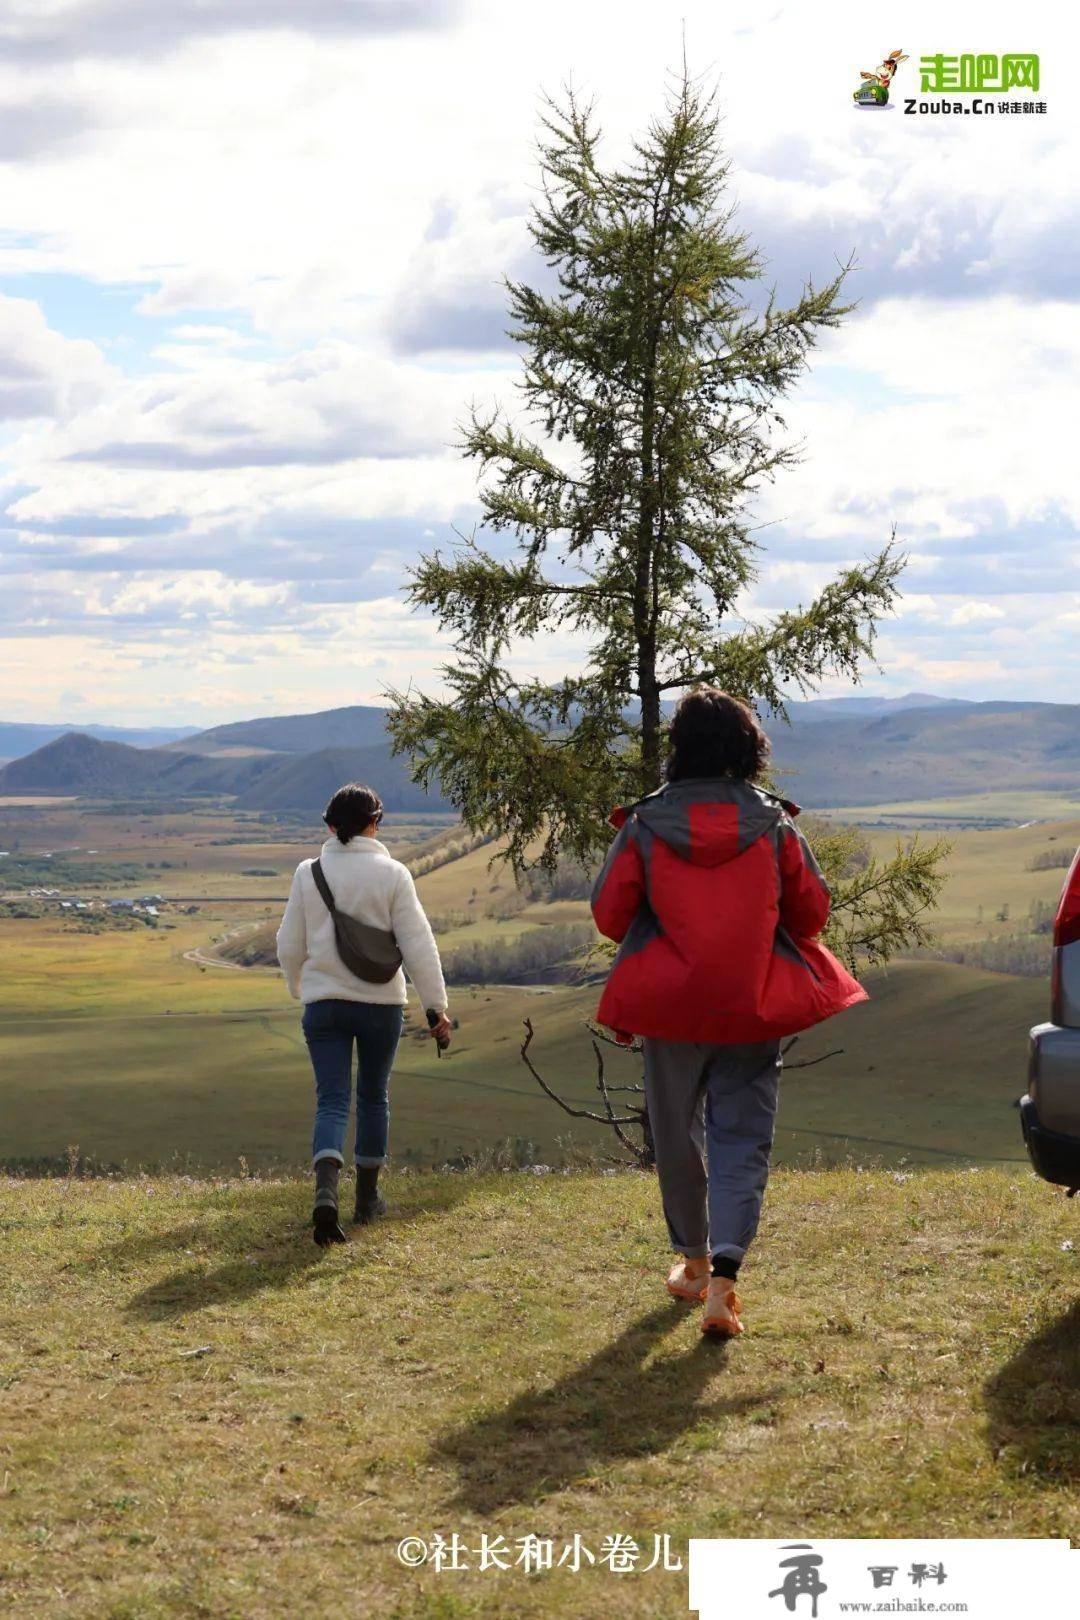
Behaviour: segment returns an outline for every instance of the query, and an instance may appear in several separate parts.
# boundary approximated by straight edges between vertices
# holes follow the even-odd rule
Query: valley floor
[[[399,1174],[389,1177],[390,1218],[328,1253],[310,1243],[306,1183],[295,1180],[8,1180],[0,1184],[0,1602],[17,1614],[107,1620],[375,1615],[391,1620],[685,1615],[685,1575],[657,1571],[477,1569],[480,1536],[503,1536],[513,1558],[527,1534],[600,1552],[606,1535],[631,1535],[649,1563],[658,1535],[683,1559],[691,1536],[1080,1536],[1080,1211],[1025,1170],[978,1169],[776,1171],[759,1240],[743,1273],[748,1334],[728,1349],[701,1342],[693,1310],[667,1300],[655,1180],[639,1173]],[[405,1569],[394,1554],[401,1539],[459,1534],[468,1570]]]
[[[58,901],[13,904],[0,919],[0,1027],[4,1120],[0,1168],[62,1166],[70,1151],[106,1165],[213,1173],[299,1165],[306,1155],[311,1123],[311,1075],[295,1005],[273,968],[237,968],[233,954],[261,935],[271,941],[295,862],[317,845],[313,829],[269,825],[221,808],[157,816],[124,807],[65,806],[40,813],[9,806],[0,816],[1,868],[21,861],[21,882],[68,886],[101,904],[111,895],[166,894],[152,928],[134,920],[62,914]],[[1014,1103],[1025,1086],[1027,1031],[1049,1012],[1048,974],[1009,971],[1008,941],[1047,921],[1080,832],[1076,819],[1038,820],[1029,825],[953,828],[948,882],[932,922],[944,951],[977,943],[1005,951],[1003,958],[901,961],[865,976],[872,999],[799,1040],[785,1074],[775,1152],[778,1163],[1026,1164]],[[532,996],[513,972],[514,943],[588,925],[583,897],[536,901],[518,893],[505,869],[458,831],[396,821],[387,834],[394,850],[419,862],[418,888],[448,960],[472,956],[451,996],[461,1024],[450,1058],[437,1062],[415,998],[392,1089],[392,1153],[400,1163],[439,1165],[498,1151],[555,1164],[610,1146],[606,1131],[559,1113],[519,1060],[524,1016],[535,1020],[534,1056],[544,1077],[578,1107],[596,1105],[596,1069],[586,1021],[596,1010],[597,987],[569,982]],[[606,1048],[608,1077],[621,1085],[639,1078],[640,1063]],[[868,835],[875,855],[886,859],[896,846],[896,830],[878,826]],[[1036,969],[1048,968],[1050,935],[1043,930],[1028,941]],[[929,819],[930,804],[901,807]],[[795,1066],[838,1050],[809,1069]]]
[[[309,1152],[313,1086],[298,1013],[277,976],[236,972],[200,975],[186,962],[162,1010],[163,988],[144,977],[79,981],[84,1005],[23,1007],[0,987],[7,1167],[39,1168],[43,1161],[62,1164],[69,1147],[104,1166],[214,1172],[301,1165]],[[778,1163],[1027,1163],[1015,1101],[1025,1088],[1027,1029],[1046,1015],[1047,989],[1043,981],[994,974],[960,964],[906,961],[867,977],[872,999],[799,1038],[784,1074],[774,1157]],[[537,1031],[531,1053],[541,1074],[577,1107],[597,1108],[596,1065],[586,1021],[596,1011],[597,988],[561,986],[542,996],[521,988],[485,987],[455,991],[453,1007],[462,1022],[449,1057],[438,1061],[414,1003],[391,1085],[391,1152],[397,1161],[431,1165],[504,1148],[550,1164],[613,1147],[607,1130],[564,1114],[542,1094],[518,1055],[527,1015]],[[608,1080],[626,1084],[640,1080],[640,1058],[605,1047]],[[62,1002],[55,982],[41,997]],[[795,1063],[837,1053],[803,1070]],[[145,951],[160,949],[151,935]]]

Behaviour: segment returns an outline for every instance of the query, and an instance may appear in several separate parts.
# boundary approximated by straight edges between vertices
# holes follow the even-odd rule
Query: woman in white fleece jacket
[[[338,953],[333,918],[316,885],[310,858],[298,866],[277,938],[277,955],[291,994],[304,1003],[302,1025],[315,1073],[316,1099],[313,1152],[316,1185],[313,1223],[316,1243],[345,1242],[338,1211],[338,1185],[351,1103],[353,1046],[357,1049],[356,1190],[355,1220],[366,1224],[385,1209],[376,1183],[387,1152],[389,1080],[404,1021],[407,992],[403,968],[383,984],[365,980],[348,970]],[[425,1008],[439,1015],[429,1034],[446,1042],[452,1030],[438,948],[409,871],[374,835],[384,812],[380,799],[371,788],[349,783],[334,794],[323,816],[332,836],[324,843],[318,860],[338,911],[394,936],[403,962]]]

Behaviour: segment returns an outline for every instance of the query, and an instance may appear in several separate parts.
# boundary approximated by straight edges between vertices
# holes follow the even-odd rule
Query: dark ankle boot
[[[346,1238],[340,1223],[338,1207],[338,1187],[340,1167],[336,1159],[322,1158],[315,1165],[315,1193],[313,1213],[313,1236],[316,1244],[323,1246],[336,1242],[345,1242]]]
[[[354,1222],[360,1224],[368,1224],[385,1212],[385,1203],[378,1191],[379,1166],[356,1166],[356,1199],[354,1215]]]

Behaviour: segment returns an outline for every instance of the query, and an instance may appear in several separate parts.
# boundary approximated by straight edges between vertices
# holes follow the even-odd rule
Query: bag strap
[[[313,862],[311,870],[313,878],[319,893],[332,917],[336,915],[336,907],[333,895],[322,868],[320,859],[316,858]]]

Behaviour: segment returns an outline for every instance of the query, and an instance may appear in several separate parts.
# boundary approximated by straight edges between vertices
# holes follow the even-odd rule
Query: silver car
[[[1051,1021],[1033,1027],[1029,1039],[1028,1092],[1020,1101],[1023,1135],[1033,1166],[1045,1180],[1068,1187],[1071,1194],[1080,1188],[1080,853],[1078,849],[1068,872],[1053,927]]]

